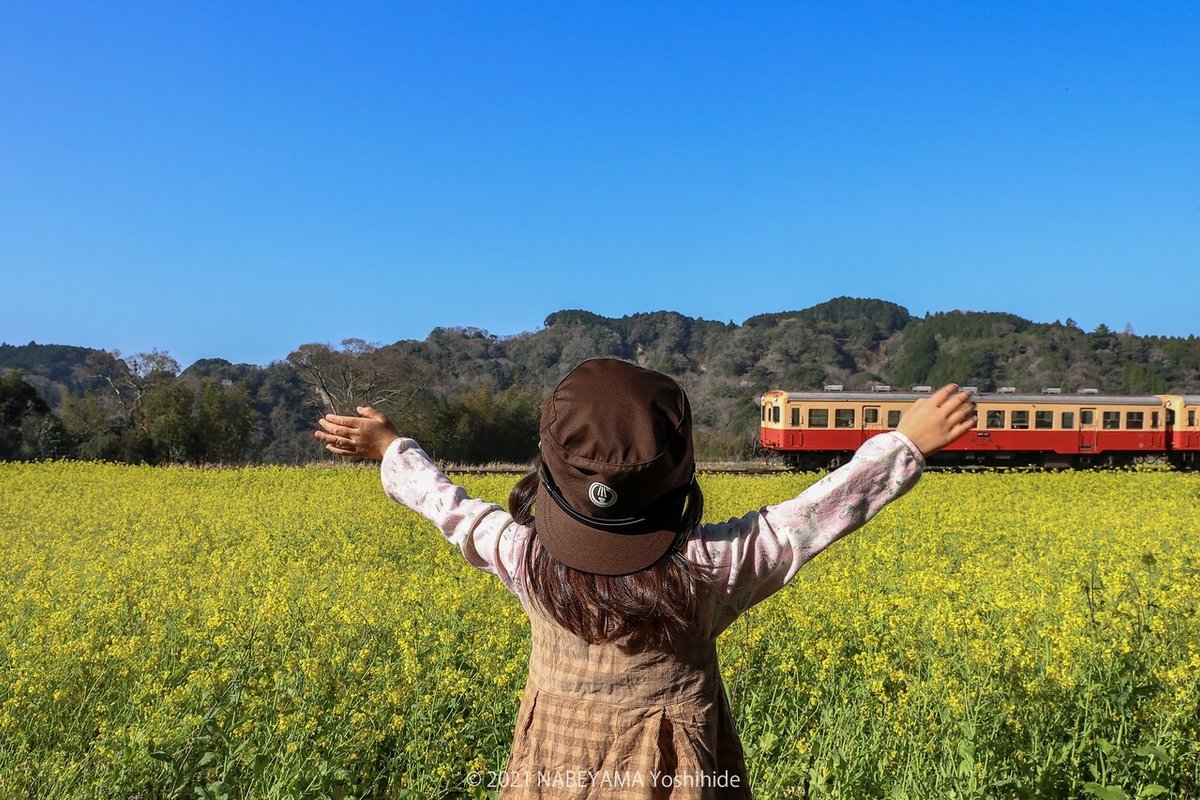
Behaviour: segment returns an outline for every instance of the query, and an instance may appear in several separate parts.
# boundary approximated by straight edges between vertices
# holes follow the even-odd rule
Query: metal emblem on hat
[[[590,486],[588,491],[590,501],[596,506],[600,508],[608,508],[615,504],[617,500],[617,494],[613,489],[602,483],[598,482],[593,482]]]

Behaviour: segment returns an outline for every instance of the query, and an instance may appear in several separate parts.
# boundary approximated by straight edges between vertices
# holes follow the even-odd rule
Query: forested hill
[[[538,410],[548,392],[577,361],[594,356],[617,356],[675,375],[691,396],[701,458],[749,456],[753,447],[758,395],[769,388],[814,389],[833,382],[854,390],[883,382],[897,388],[954,381],[988,390],[1005,385],[1033,391],[1052,386],[1071,391],[1085,386],[1112,393],[1200,392],[1200,338],[1148,337],[1101,327],[1087,333],[1071,322],[1036,323],[1007,313],[955,311],[915,317],[900,305],[876,299],[838,298],[804,310],[757,315],[739,324],[699,319],[664,311],[609,318],[578,309],[553,312],[538,331],[500,338],[474,327],[434,329],[426,338],[376,346],[352,339],[337,346],[305,343],[284,360],[263,367],[206,358],[183,369],[167,354],[158,352],[121,358],[103,351],[59,345],[0,345],[0,371],[6,371],[4,395],[17,397],[18,381],[31,385],[46,410],[34,412],[35,400],[4,401],[6,439],[0,442],[0,458],[47,453],[137,461],[303,462],[323,455],[311,434],[314,419],[326,409],[348,410],[361,401],[383,406],[436,457],[457,462],[524,460],[534,451]]]

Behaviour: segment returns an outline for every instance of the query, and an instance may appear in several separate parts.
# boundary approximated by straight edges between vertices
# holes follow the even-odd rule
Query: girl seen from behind
[[[512,490],[508,508],[469,497],[434,465],[414,440],[401,436],[382,413],[360,406],[359,417],[326,415],[316,434],[334,454],[380,460],[385,493],[433,522],[473,566],[496,575],[521,603],[530,620],[532,637],[529,672],[506,769],[499,781],[503,798],[750,798],[744,757],[721,678],[714,641],[737,617],[787,584],[800,567],[837,539],[861,526],[917,482],[928,457],[973,427],[975,408],[969,394],[950,384],[912,406],[895,430],[868,439],[850,462],[791,499],[721,523],[701,524],[704,497],[696,480],[689,402],[671,377],[607,357],[582,362],[563,379],[543,409],[535,467]]]

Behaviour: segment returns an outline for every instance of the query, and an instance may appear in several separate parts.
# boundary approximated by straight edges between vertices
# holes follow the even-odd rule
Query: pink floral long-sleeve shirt
[[[701,608],[700,628],[712,639],[728,627],[737,617],[787,584],[804,564],[841,537],[861,527],[890,502],[909,490],[918,480],[925,466],[920,450],[901,432],[891,431],[870,438],[859,448],[852,460],[790,499],[723,522],[700,525],[688,541],[685,553],[695,562],[711,566],[714,581],[708,602]],[[399,438],[389,446],[382,461],[381,476],[386,495],[424,516],[441,530],[448,541],[460,548],[469,564],[497,576],[529,612],[529,600],[524,584],[523,555],[532,530],[515,522],[506,509],[497,504],[468,496],[464,489],[448,480],[412,438]]]

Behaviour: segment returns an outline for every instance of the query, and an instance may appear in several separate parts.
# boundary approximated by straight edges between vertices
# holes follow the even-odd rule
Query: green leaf
[[[1151,784],[1144,787],[1139,792],[1137,796],[1140,800],[1143,798],[1152,798],[1168,792],[1168,789],[1158,784]]]
[[[1154,746],[1149,745],[1137,747],[1134,751],[1137,755],[1147,757],[1165,764],[1171,760],[1169,755],[1164,749]]]
[[[267,768],[271,762],[271,758],[269,754],[262,752],[256,755],[253,760],[253,773],[256,781],[262,781]]]
[[[1105,786],[1092,782],[1084,783],[1084,792],[1102,800],[1129,800],[1128,795],[1121,788],[1114,786]]]

